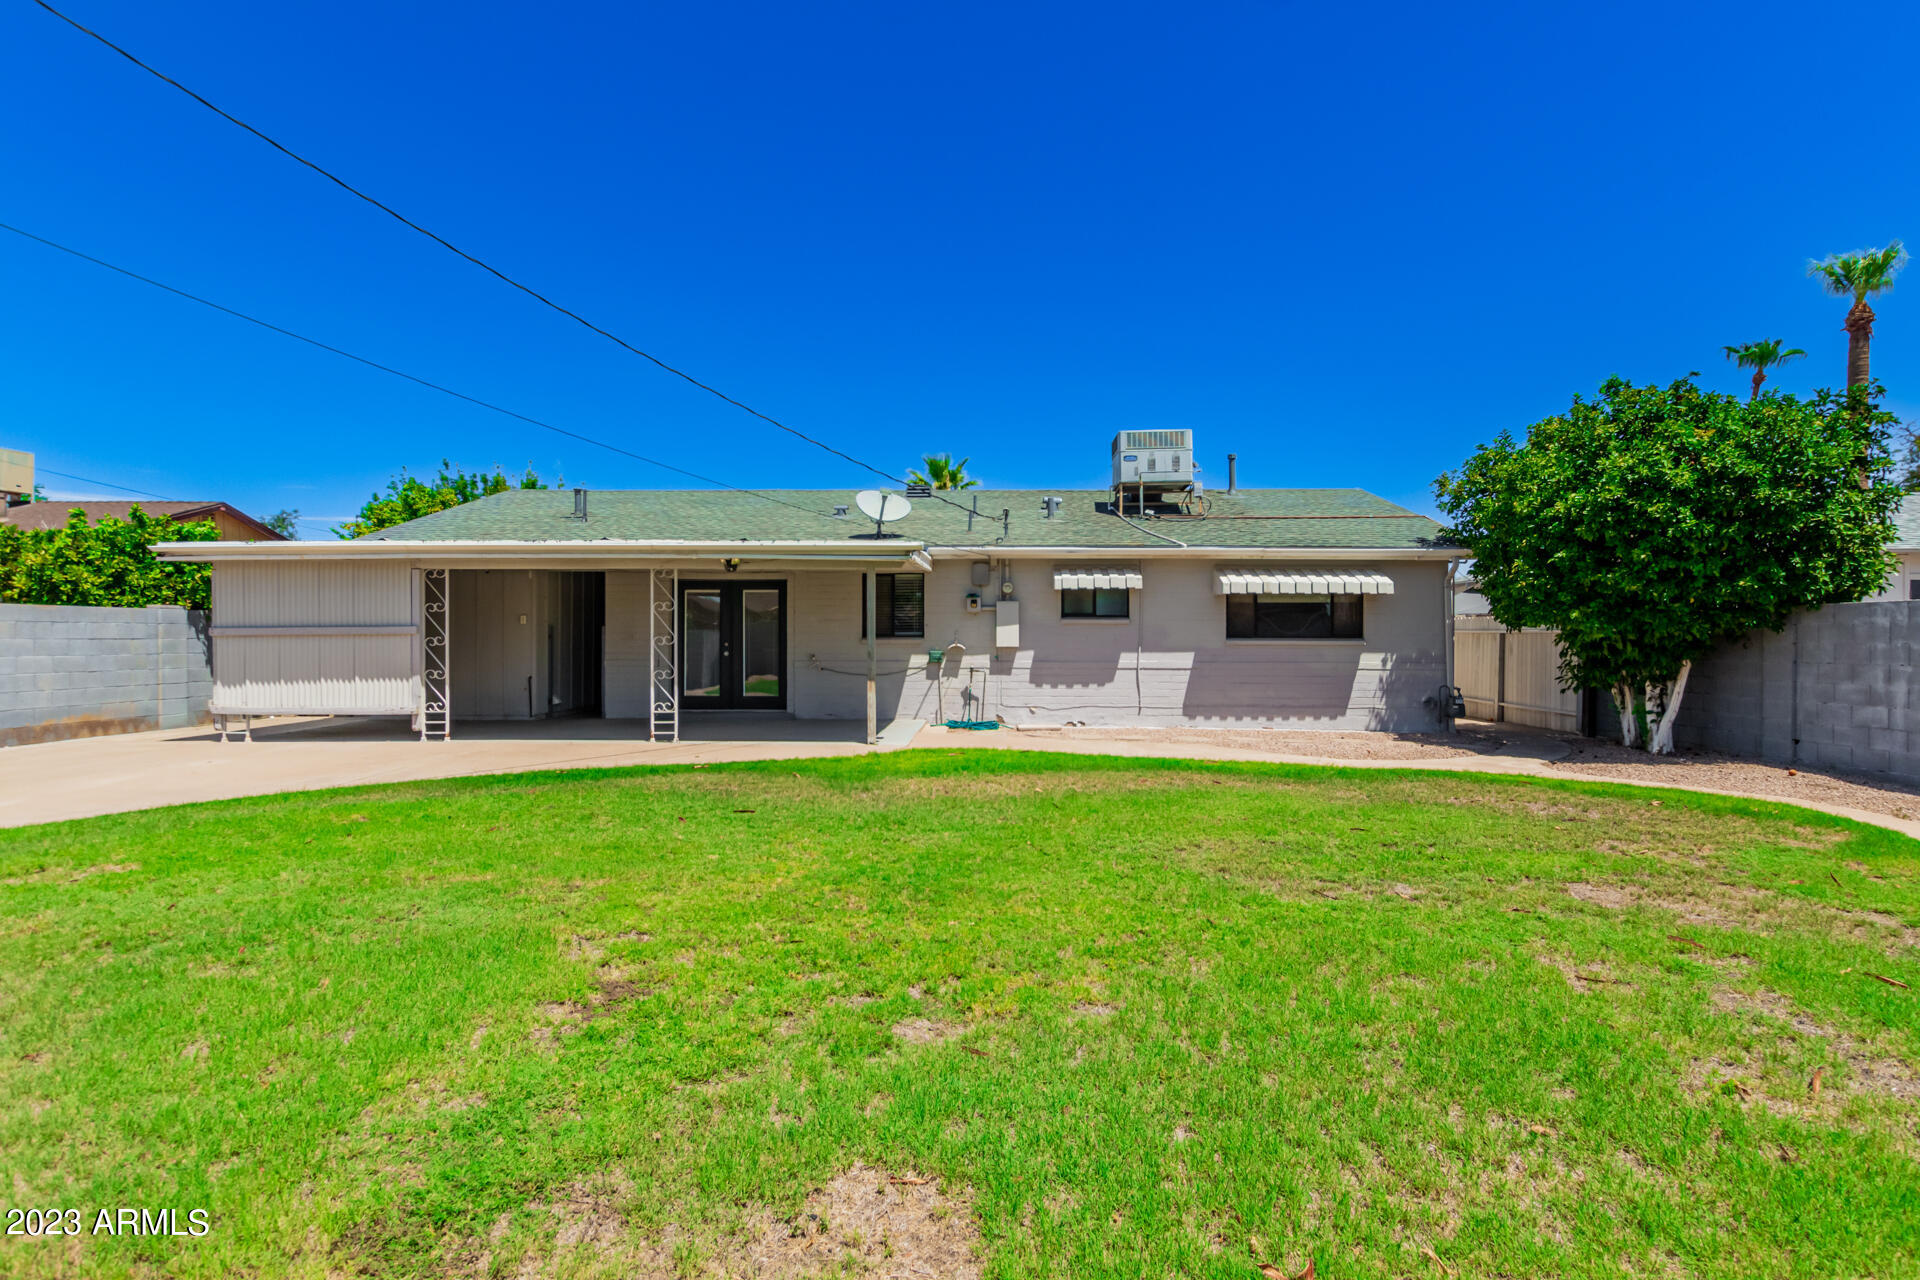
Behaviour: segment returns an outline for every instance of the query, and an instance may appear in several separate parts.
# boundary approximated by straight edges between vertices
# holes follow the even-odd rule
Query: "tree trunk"
[[[1870,380],[1870,345],[1875,314],[1863,299],[1856,302],[1847,315],[1844,327],[1849,336],[1848,368],[1847,373],[1849,387],[1866,385]]]
[[[1620,684],[1609,690],[1619,714],[1623,746],[1631,749],[1637,747],[1639,738],[1638,726],[1631,686],[1626,684]]]
[[[1752,379],[1750,397],[1750,403],[1756,401],[1766,376],[1764,370],[1755,369]]]
[[[1657,726],[1652,731],[1649,752],[1657,755],[1672,754],[1674,726],[1691,670],[1691,662],[1684,662],[1671,688]]]

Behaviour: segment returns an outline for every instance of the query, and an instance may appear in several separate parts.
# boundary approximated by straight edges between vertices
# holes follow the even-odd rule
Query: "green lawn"
[[[973,1248],[985,1276],[1288,1276],[1483,1276],[1908,1276],[1920,1274],[1920,926],[1920,843],[1781,805],[1599,784],[995,752],[908,753],[808,762],[482,778],[218,803],[0,833],[0,1205],[68,1209],[210,1210],[206,1237],[0,1238],[0,1275],[201,1276],[815,1274],[802,1264],[880,1275],[908,1259]]]

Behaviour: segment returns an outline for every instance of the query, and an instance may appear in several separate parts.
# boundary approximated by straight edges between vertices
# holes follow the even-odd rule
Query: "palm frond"
[[[1784,339],[1769,339],[1751,342],[1737,346],[1724,346],[1727,357],[1734,360],[1738,367],[1763,371],[1769,368],[1806,355],[1803,349],[1784,349]]]
[[[954,462],[950,453],[923,455],[924,471],[910,470],[907,477],[915,484],[923,484],[935,489],[960,489],[977,487],[978,482],[965,476],[965,469],[971,458],[967,458]]]
[[[1906,265],[1909,256],[1900,240],[1894,240],[1882,248],[1857,250],[1851,253],[1830,255],[1825,259],[1809,262],[1808,275],[1819,279],[1825,291],[1834,296],[1850,296],[1860,303],[1872,295],[1890,290],[1895,276]]]

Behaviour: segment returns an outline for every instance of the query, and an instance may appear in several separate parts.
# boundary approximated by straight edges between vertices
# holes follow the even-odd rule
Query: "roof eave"
[[[1436,547],[1258,547],[1190,544],[1185,546],[1159,545],[1137,546],[1115,545],[1085,546],[1061,546],[1057,545],[954,547],[936,544],[928,549],[936,557],[983,553],[1002,558],[1198,558],[1217,559],[1351,561],[1387,559],[1433,561],[1460,559],[1467,553],[1462,548]]]
[[[231,560],[361,560],[424,559],[438,561],[568,558],[622,560],[674,560],[692,558],[751,558],[755,560],[910,560],[926,550],[922,543],[904,539],[864,544],[847,540],[821,541],[736,540],[387,540],[375,539],[251,542],[170,542],[154,544],[153,551],[163,559],[192,562]]]

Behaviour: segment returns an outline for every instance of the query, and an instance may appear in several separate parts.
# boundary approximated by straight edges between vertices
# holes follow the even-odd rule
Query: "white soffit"
[[[1387,595],[1395,592],[1392,578],[1377,572],[1341,572],[1283,573],[1252,570],[1218,571],[1216,575],[1215,594],[1325,595],[1330,594]]]
[[[1136,570],[1089,568],[1056,570],[1053,579],[1055,589],[1140,589],[1144,586],[1142,574]]]

